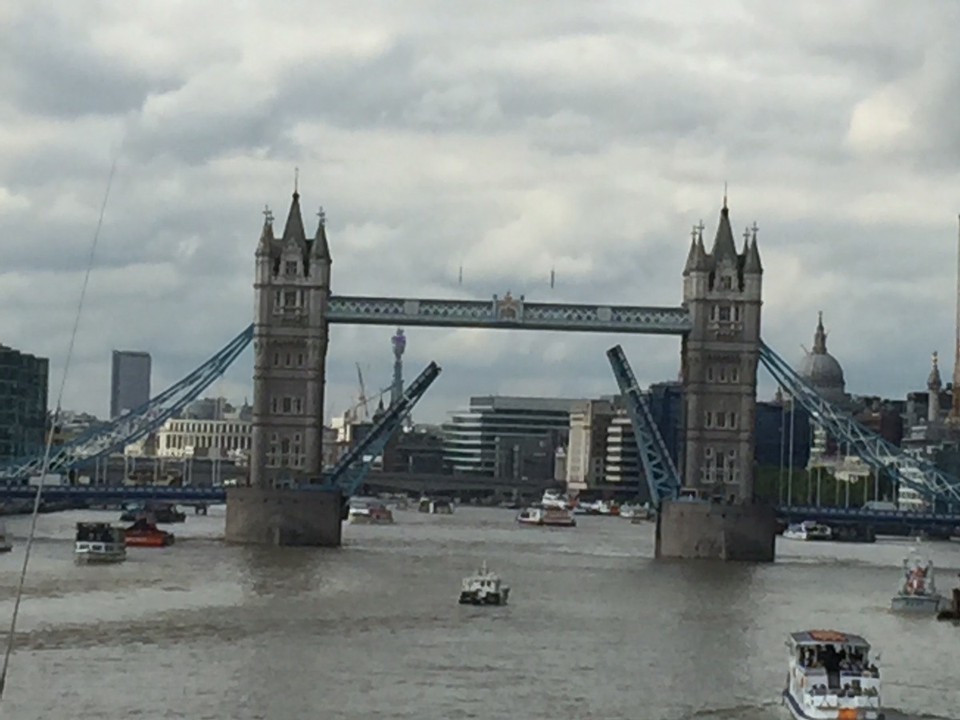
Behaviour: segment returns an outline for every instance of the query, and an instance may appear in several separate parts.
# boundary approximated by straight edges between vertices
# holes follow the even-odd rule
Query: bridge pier
[[[708,559],[728,561],[773,562],[775,557],[776,512],[773,507],[757,504],[724,504],[701,501],[664,501],[656,521],[655,558]]]
[[[225,539],[230,543],[276,546],[306,546],[339,547],[341,543],[341,530],[343,503],[341,493],[288,488],[234,487],[227,490]]]

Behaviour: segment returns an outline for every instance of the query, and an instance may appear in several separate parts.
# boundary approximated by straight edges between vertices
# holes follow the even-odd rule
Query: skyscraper
[[[0,462],[42,454],[47,420],[48,385],[49,360],[29,355],[0,344]]]
[[[113,419],[148,402],[150,397],[151,357],[149,353],[137,351],[127,351],[113,350],[112,355],[110,413],[110,418]]]

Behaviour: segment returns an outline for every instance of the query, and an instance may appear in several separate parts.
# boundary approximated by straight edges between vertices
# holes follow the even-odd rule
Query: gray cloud
[[[146,349],[154,354],[155,388],[166,387],[208,357],[251,321],[253,257],[265,202],[285,218],[294,166],[299,166],[306,224],[313,231],[315,205],[326,208],[337,293],[486,298],[509,289],[532,300],[677,305],[690,226],[703,217],[712,238],[725,180],[736,228],[758,220],[765,267],[764,335],[787,359],[797,362],[822,309],[851,391],[899,395],[924,383],[931,349],[951,357],[959,144],[952,105],[960,68],[951,33],[959,11],[944,3],[851,2],[829,7],[765,2],[675,3],[647,8],[614,3],[553,3],[550,12],[503,1],[465,11],[446,2],[377,3],[295,2],[279,15],[265,3],[228,11],[211,4],[151,11],[93,3],[81,10],[12,0],[0,15],[0,304],[0,342],[51,357],[54,387],[59,380],[86,259],[113,152],[123,144],[66,392],[67,406],[106,412],[110,348]],[[435,420],[473,395],[500,392],[594,395],[616,388],[603,351],[621,341],[644,383],[677,377],[678,339],[410,329],[405,374],[409,380],[432,359],[445,369],[417,416]],[[369,388],[390,382],[389,328],[336,327],[329,362],[328,410],[339,413],[356,395],[355,362],[364,366]],[[251,393],[249,353],[213,389],[239,400]]]

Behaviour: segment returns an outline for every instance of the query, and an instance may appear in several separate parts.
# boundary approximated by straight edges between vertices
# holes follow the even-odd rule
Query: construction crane
[[[363,422],[367,420],[369,416],[369,412],[367,406],[368,400],[366,396],[365,388],[360,364],[356,362],[357,374],[358,372],[359,392],[358,403],[355,407],[360,411],[357,416],[358,421]]]

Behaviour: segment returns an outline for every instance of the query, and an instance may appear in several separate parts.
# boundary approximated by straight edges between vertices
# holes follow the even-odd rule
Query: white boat
[[[788,671],[782,700],[795,720],[883,720],[880,686],[880,672],[870,657],[870,644],[861,636],[833,630],[809,630],[791,633],[786,643],[788,650]]]
[[[947,604],[944,598],[937,590],[935,585],[933,564],[917,546],[903,561],[904,579],[898,593],[891,600],[891,610],[898,612],[936,614],[941,608]]]
[[[555,490],[548,490],[550,489],[544,491],[541,500],[540,505],[544,507],[550,507],[564,509],[569,509],[570,505],[569,498]]]
[[[813,521],[805,521],[801,523],[790,525],[783,533],[783,538],[807,541],[826,541],[832,539],[832,531],[830,527]]]
[[[76,527],[75,550],[75,560],[79,563],[112,563],[121,562],[126,559],[126,546],[124,529],[107,523],[93,522],[78,522]]]
[[[647,503],[643,505],[637,504],[627,503],[621,506],[619,514],[621,518],[629,519],[634,522],[641,522],[653,519],[655,515]]]
[[[496,573],[489,571],[485,561],[476,574],[467,577],[462,580],[459,598],[459,604],[487,605],[506,605],[510,589]]]
[[[5,525],[0,521],[0,553],[8,552],[12,550],[12,544],[9,539],[6,529]]]
[[[517,522],[524,525],[570,527],[576,526],[576,521],[569,511],[564,508],[554,507],[528,507],[521,511],[517,517]]]
[[[395,521],[392,512],[383,503],[373,501],[354,505],[352,502],[348,515],[348,521],[352,524],[391,524]]]
[[[425,496],[420,498],[418,510],[420,512],[432,514],[453,514],[453,506],[451,502],[445,499],[431,499]]]

